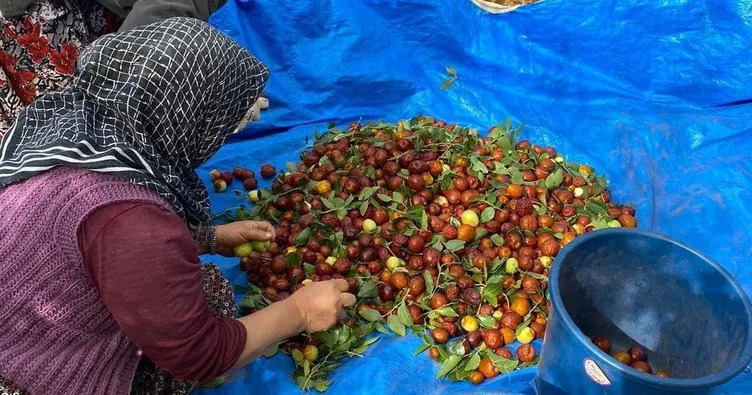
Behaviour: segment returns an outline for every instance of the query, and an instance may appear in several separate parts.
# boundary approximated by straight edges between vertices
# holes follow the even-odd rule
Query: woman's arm
[[[117,204],[97,210],[85,222],[79,235],[80,245],[86,266],[116,322],[131,339],[156,365],[177,377],[200,382],[208,381],[235,367],[241,367],[257,357],[271,345],[304,330],[313,332],[330,328],[344,313],[343,307],[353,305],[356,297],[347,293],[348,283],[343,280],[320,282],[303,287],[288,298],[251,315],[239,319],[215,318],[206,302],[195,244],[183,222],[174,214],[146,204]]]
[[[246,345],[246,331],[241,322],[232,318],[216,318],[210,309],[203,290],[204,283],[194,243],[184,223],[174,214],[149,204],[117,204],[97,210],[85,222],[79,235],[80,244],[86,266],[99,290],[103,301],[120,327],[151,361],[161,368],[177,377],[194,381],[211,380],[233,367]]]

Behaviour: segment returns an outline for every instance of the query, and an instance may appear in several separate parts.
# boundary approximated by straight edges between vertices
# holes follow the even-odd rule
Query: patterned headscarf
[[[38,99],[23,112],[0,145],[0,188],[60,166],[67,166],[114,174],[154,191],[172,203],[176,210],[192,227],[211,221],[207,192],[194,170],[217,152],[258,98],[268,80],[268,69],[243,48],[206,23],[190,18],[173,18],[123,33],[101,37],[83,52],[78,63],[78,73],[71,87]]]

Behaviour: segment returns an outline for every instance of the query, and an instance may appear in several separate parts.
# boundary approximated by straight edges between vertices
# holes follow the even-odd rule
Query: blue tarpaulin
[[[752,187],[752,0],[651,0],[601,1],[545,0],[510,13],[493,15],[476,8],[469,0],[232,0],[212,18],[212,23],[245,46],[269,66],[272,72],[267,91],[271,106],[259,122],[231,140],[199,173],[206,181],[211,168],[229,169],[240,165],[255,169],[267,161],[282,169],[287,161],[296,161],[314,130],[324,130],[329,123],[345,124],[355,120],[396,120],[422,113],[450,121],[484,129],[509,117],[516,123],[525,123],[523,137],[544,145],[553,145],[571,161],[589,163],[610,179],[615,200],[635,204],[639,226],[672,235],[717,260],[737,278],[748,294],[752,294]],[[363,358],[350,359],[333,376],[329,394],[385,394],[534,393],[535,367],[489,380],[481,386],[434,379],[440,367],[425,355],[413,357],[420,342],[415,336],[397,339],[383,336]],[[253,363],[233,382],[205,394],[284,394],[301,392],[290,378],[294,366],[288,356],[280,355]],[[718,393],[752,393],[752,374],[742,373]],[[211,195],[214,212],[243,204],[245,197],[228,193]],[[245,284],[245,275],[237,270],[237,259],[218,261],[237,284]],[[440,90],[448,66],[454,66],[459,78],[449,90]]]

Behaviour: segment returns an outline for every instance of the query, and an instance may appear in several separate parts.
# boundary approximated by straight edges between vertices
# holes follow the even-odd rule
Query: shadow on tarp
[[[273,70],[267,93],[272,105],[261,121],[234,138],[199,172],[205,180],[211,168],[230,169],[238,164],[256,169],[265,161],[281,167],[297,158],[314,129],[324,130],[329,122],[345,124],[353,120],[397,119],[423,113],[484,129],[509,117],[527,125],[522,136],[544,145],[553,145],[571,160],[589,163],[611,180],[614,199],[635,204],[640,226],[672,235],[715,259],[737,277],[748,294],[752,294],[751,182],[752,178],[752,56],[752,0],[684,1],[581,1],[547,0],[505,15],[487,15],[465,0],[312,0],[304,2],[281,2],[274,0],[231,0],[211,22],[248,48]],[[533,394],[534,368],[489,380],[480,387],[434,379],[439,367],[425,356],[412,357],[420,341],[413,336],[400,339],[383,338],[361,359],[352,359],[334,373],[330,394],[450,394],[494,392]],[[290,378],[293,364],[284,355],[252,364],[236,382],[206,393],[282,394],[300,392]],[[752,393],[752,375],[741,374],[718,393]],[[218,211],[244,203],[244,195],[212,194],[213,210]],[[238,284],[246,282],[234,259],[220,261],[228,276]],[[438,88],[446,77],[444,67],[454,66],[460,79],[446,92]],[[584,377],[583,372],[572,372],[573,379]]]

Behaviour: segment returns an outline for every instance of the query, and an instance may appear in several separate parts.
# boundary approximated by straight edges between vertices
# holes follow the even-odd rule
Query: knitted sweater
[[[140,202],[153,204],[168,211],[172,208],[155,194],[141,187],[110,176],[82,170],[59,168],[0,190],[0,334],[0,377],[7,377],[32,394],[128,394],[139,358],[137,349],[116,323],[101,299],[96,287],[84,266],[77,239],[77,231],[86,217],[97,209],[117,202]]]

